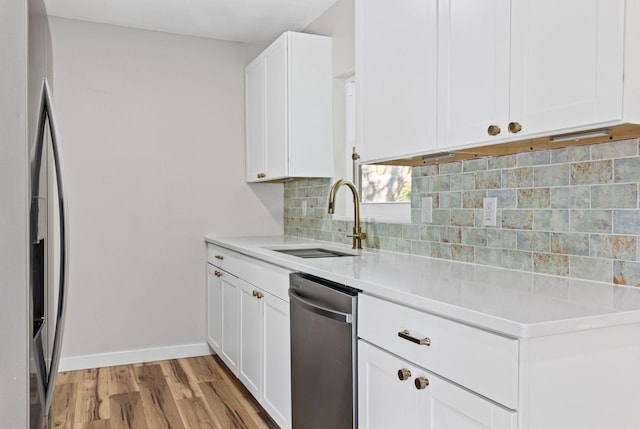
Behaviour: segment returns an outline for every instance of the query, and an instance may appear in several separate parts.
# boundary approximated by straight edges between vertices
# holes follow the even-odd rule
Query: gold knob
[[[514,134],[520,132],[522,129],[522,125],[517,122],[510,122],[508,126],[509,132]]]
[[[404,369],[399,369],[397,373],[399,380],[404,381],[410,378],[411,376],[411,371],[403,368]]]
[[[219,260],[223,260],[224,259],[222,255],[215,255],[215,258]]]
[[[490,136],[494,136],[498,135],[501,131],[500,127],[496,125],[490,125],[487,131]]]
[[[417,377],[414,382],[416,389],[421,390],[425,389],[429,384],[429,380],[427,378],[423,377]]]
[[[263,293],[258,291],[256,295],[258,299],[262,299],[264,297]]]
[[[258,292],[257,290],[253,290],[252,292],[252,296],[256,297],[258,293]]]
[[[223,274],[219,271],[214,271],[214,275],[217,277],[221,277],[222,275]]]
[[[266,176],[266,174],[264,173],[258,173],[257,176],[257,178],[265,178]]]

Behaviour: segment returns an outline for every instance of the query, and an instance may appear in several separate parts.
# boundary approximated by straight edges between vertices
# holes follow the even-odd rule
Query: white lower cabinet
[[[207,338],[210,346],[282,429],[291,428],[290,344],[289,307],[287,291],[289,271],[210,244],[208,250],[208,298]]]
[[[392,428],[415,429],[517,429],[517,414],[433,374],[363,340],[358,341],[359,418],[359,429],[383,429]]]

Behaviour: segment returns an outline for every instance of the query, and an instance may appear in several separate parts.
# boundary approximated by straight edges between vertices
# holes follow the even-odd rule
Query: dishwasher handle
[[[298,303],[302,307],[308,311],[312,312],[321,316],[335,320],[344,323],[352,324],[352,314],[342,312],[325,307],[302,297],[292,289],[289,289],[289,295],[290,299]]]

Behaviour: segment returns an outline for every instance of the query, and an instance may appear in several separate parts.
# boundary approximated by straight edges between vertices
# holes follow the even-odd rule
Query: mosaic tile
[[[530,272],[533,268],[532,263],[532,253],[528,252],[511,250],[501,250],[501,255],[500,266],[504,268],[513,269],[522,271],[526,271]]]
[[[614,210],[613,215],[613,232],[617,234],[627,234],[640,235],[640,210]]]
[[[470,227],[474,226],[474,222],[475,216],[474,210],[466,209],[451,209],[451,225],[460,226],[465,226]]]
[[[638,186],[635,182],[631,184],[599,185],[591,186],[591,208],[638,208]]]
[[[487,246],[492,248],[517,249],[517,230],[497,229],[487,229]]]
[[[521,153],[517,154],[517,158],[518,166],[526,166],[541,165],[545,165],[550,163],[550,150],[543,150],[541,151],[536,151]]]
[[[380,237],[379,240],[380,244],[380,248],[381,250],[392,251],[396,251],[396,242],[399,241],[395,238],[384,237]]]
[[[613,261],[613,283],[617,284],[633,286],[640,286],[640,262]]]
[[[502,251],[499,249],[478,247],[475,250],[475,262],[478,264],[491,266],[500,267],[501,263],[501,257]]]
[[[404,239],[402,240],[397,240],[396,243],[396,247],[395,251],[397,252],[404,253],[411,253],[411,240]]]
[[[451,259],[451,245],[444,243],[431,243],[431,257],[445,259]]]
[[[492,190],[487,190],[487,197],[493,197],[497,198],[497,208],[517,208],[517,193],[516,189],[494,189]]]
[[[636,237],[623,235],[601,235],[595,234],[591,236],[590,255],[595,257],[611,259],[617,259],[633,261],[636,259],[636,249],[637,241]]]
[[[427,225],[422,225],[421,230],[420,236],[420,240],[425,241],[440,241],[440,227]]]
[[[393,237],[398,238],[402,237],[403,230],[403,226],[402,224],[398,224],[388,223],[386,227],[386,237]]]
[[[548,232],[532,231],[517,231],[517,250],[544,252],[548,252],[550,247],[550,236]]]
[[[533,259],[534,271],[538,273],[565,276],[569,274],[569,255],[563,255],[543,253],[533,253]]]
[[[562,163],[573,162],[586,161],[590,160],[590,147],[586,145],[581,146],[574,146],[562,148],[551,150],[551,163],[555,164]]]
[[[434,176],[430,185],[429,191],[433,192],[450,191],[450,178],[449,174],[444,176]]]
[[[463,174],[455,174],[451,176],[450,183],[450,191],[456,191],[471,190],[475,189],[475,173],[465,173]]]
[[[500,188],[501,184],[501,174],[500,170],[490,170],[488,171],[480,171],[476,173],[475,182],[475,189],[495,189]]]
[[[571,164],[571,185],[597,184],[602,184],[611,183],[613,179],[613,164],[611,160],[604,160],[606,161],[584,162]]]
[[[566,254],[572,255],[589,256],[590,252],[589,243],[589,234],[571,233],[551,233],[550,249],[551,253]]]
[[[486,195],[486,191],[482,190],[480,191],[468,191],[462,192],[462,208],[483,208],[483,199]]]
[[[502,170],[502,186],[505,188],[512,188],[533,187],[533,180],[534,172],[533,168],[528,167],[526,168],[516,168],[512,169]]]
[[[429,192],[430,182],[430,177],[419,177],[412,180],[412,194],[421,194]]]
[[[402,227],[402,238],[411,240],[415,240],[420,238],[420,234],[421,230],[420,225],[408,224],[403,224]]]
[[[485,158],[481,158],[479,159],[475,159],[467,160],[463,161],[463,171],[466,172],[471,172],[485,170],[487,169],[487,159]]]
[[[571,232],[581,232],[604,233],[611,233],[612,229],[612,212],[608,210],[570,210],[570,228]]]
[[[612,272],[613,262],[610,260],[576,256],[570,256],[569,261],[570,268],[569,273],[571,277],[604,282],[612,282]]]
[[[524,229],[531,230],[533,225],[533,210],[504,209],[502,212],[501,223],[503,228],[512,229]]]
[[[591,204],[591,186],[568,186],[566,187],[558,187],[550,188],[550,202],[551,208],[590,208]]]
[[[635,158],[618,159],[614,160],[614,179],[616,183],[627,182],[640,182],[640,157],[633,157]]]
[[[451,245],[451,259],[457,261],[470,263],[474,263],[474,247],[470,246],[456,245]]]
[[[517,202],[518,208],[546,208],[550,207],[550,192],[549,188],[530,188],[526,189],[517,189]]]
[[[451,225],[451,209],[434,209],[432,213],[432,225]]]
[[[570,164],[560,164],[558,165],[553,165],[540,167],[536,167],[533,169],[534,177],[534,186],[537,187],[570,185],[570,175],[571,171]]]
[[[628,140],[604,143],[593,145],[591,147],[591,159],[597,160],[597,159],[620,158],[634,156],[638,155],[638,139],[631,139],[633,140]]]
[[[533,230],[555,231],[569,231],[569,210],[535,210],[534,215]]]
[[[441,227],[440,232],[440,242],[445,243],[451,243],[460,244],[462,241],[462,228],[458,227]]]
[[[426,241],[411,240],[411,253],[415,255],[424,256],[431,256],[431,243]]]
[[[439,174],[446,174],[461,173],[462,171],[462,161],[457,161],[453,162],[445,163],[439,165]]]
[[[487,163],[487,169],[502,169],[515,167],[517,164],[517,157],[514,153],[514,155],[505,155],[496,157],[488,158]]]
[[[439,201],[440,203],[439,208],[462,208],[462,194],[459,192],[449,192],[447,193],[443,193],[439,194]]]
[[[462,231],[462,243],[467,245],[478,246],[487,246],[487,230],[478,228],[464,228]]]

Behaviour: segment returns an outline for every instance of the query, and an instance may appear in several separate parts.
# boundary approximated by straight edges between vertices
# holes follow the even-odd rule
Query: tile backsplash
[[[640,164],[639,139],[467,160],[414,168],[411,198],[412,222],[408,224],[365,222],[362,227],[368,236],[362,246],[385,250],[555,275],[640,286],[640,210],[639,202]],[[328,178],[286,183],[284,190],[284,216],[285,234],[341,243],[352,243],[345,235],[351,231],[353,221],[333,221],[326,209],[331,182]],[[497,227],[482,227],[482,206],[484,197],[497,197]],[[432,197],[433,210],[432,223],[421,223],[421,203],[424,196]],[[307,205],[307,216],[302,216],[303,200]]]

